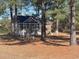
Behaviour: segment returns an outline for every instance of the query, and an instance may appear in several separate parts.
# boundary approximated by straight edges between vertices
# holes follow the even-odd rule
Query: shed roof
[[[18,23],[40,23],[40,20],[35,17],[31,16],[17,16],[17,19]]]

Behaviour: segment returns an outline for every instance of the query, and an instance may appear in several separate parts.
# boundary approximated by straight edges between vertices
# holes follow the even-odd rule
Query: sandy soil
[[[0,59],[79,59],[79,46],[69,46],[69,42],[65,40],[47,40],[47,42],[37,41],[39,42],[29,42],[31,43],[16,41],[11,41],[13,42],[7,41],[0,41]]]
[[[52,44],[51,45],[47,44],[44,43],[44,42],[38,41],[40,42],[35,42],[27,44],[21,45],[18,44],[12,45],[13,43],[12,44],[10,43],[5,44],[7,45],[0,43],[0,59],[79,59],[79,46],[71,46],[67,45],[63,46],[59,45],[56,46]]]

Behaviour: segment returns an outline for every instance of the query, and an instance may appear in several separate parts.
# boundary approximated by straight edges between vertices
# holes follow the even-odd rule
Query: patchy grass
[[[0,27],[0,35],[1,35],[5,34],[9,32],[9,30],[3,27]]]

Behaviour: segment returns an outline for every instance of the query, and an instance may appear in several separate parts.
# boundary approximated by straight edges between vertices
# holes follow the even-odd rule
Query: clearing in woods
[[[15,40],[17,41],[11,41],[13,42],[9,41],[0,41],[0,59],[79,59],[79,46],[69,46],[69,42],[65,40],[47,40],[47,42],[37,41],[38,42],[33,42],[25,43],[27,42],[22,42]]]

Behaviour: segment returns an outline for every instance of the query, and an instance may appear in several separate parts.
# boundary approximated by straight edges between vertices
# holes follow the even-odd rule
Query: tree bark
[[[43,2],[42,6],[42,21],[41,32],[41,40],[44,41],[45,41],[46,33],[46,22],[45,13],[45,9],[43,7],[45,7]]]
[[[76,45],[77,44],[76,39],[76,34],[75,21],[75,0],[70,0],[70,22],[71,20],[70,27],[70,45]]]
[[[57,18],[56,23],[56,31],[55,31],[57,35],[59,31],[59,20]]]
[[[16,27],[14,27],[15,31],[16,34],[18,32],[17,27],[17,5],[15,3],[15,20],[14,24],[15,22],[14,26]]]
[[[13,14],[13,9],[11,5],[10,6],[10,12],[11,24],[11,33],[15,32],[14,31],[14,25]]]
[[[15,17],[17,17],[17,5],[15,3]]]

